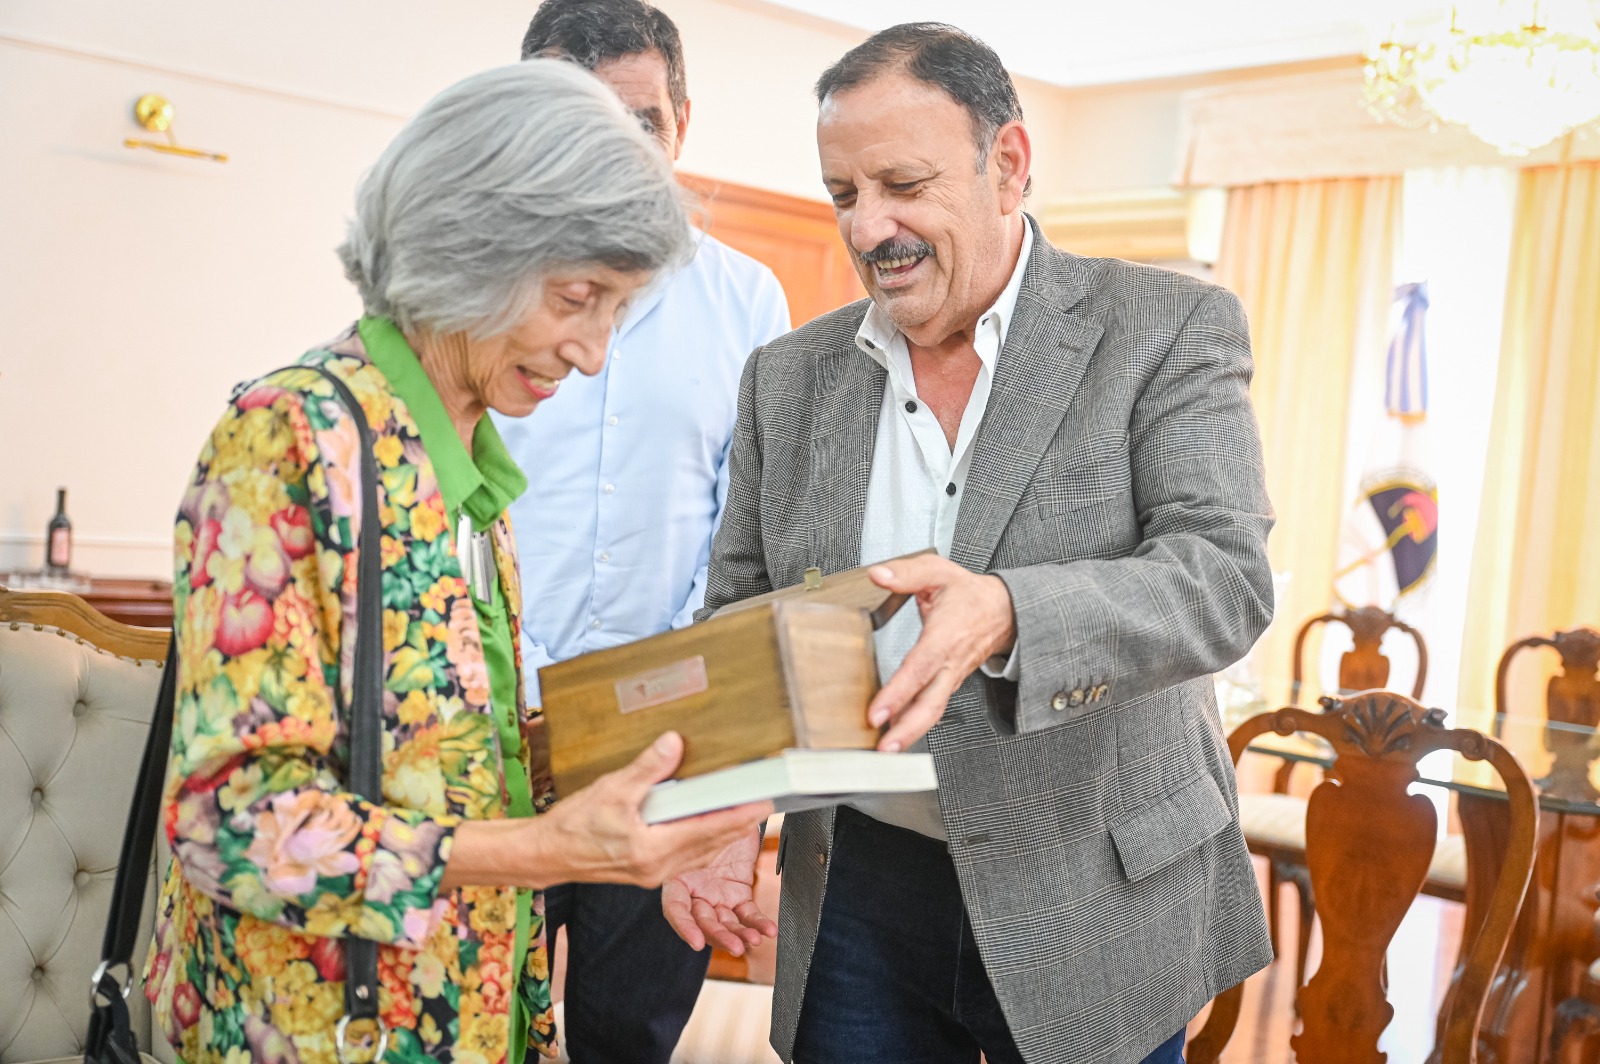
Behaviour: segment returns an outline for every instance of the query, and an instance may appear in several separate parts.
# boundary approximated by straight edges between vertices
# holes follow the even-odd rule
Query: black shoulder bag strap
[[[84,1054],[85,1064],[141,1064],[126,999],[133,984],[131,964],[145,899],[145,884],[154,847],[175,710],[177,647],[174,635],[168,654],[124,835],[100,962],[91,979],[91,1014]],[[378,474],[371,431],[360,405],[344,382],[320,365],[310,367],[324,376],[333,386],[355,423],[360,441],[362,506],[358,542],[357,609],[349,735],[349,791],[374,804],[381,804],[381,740],[383,699],[380,544],[377,493]],[[344,1037],[351,1020],[369,1020],[376,1026],[377,1042],[367,1060],[378,1061],[386,1050],[389,1031],[378,1015],[377,942],[349,936],[345,941],[346,979],[346,1014],[336,1027],[336,1046],[341,1064],[349,1064]],[[121,984],[112,970],[125,969]],[[343,702],[342,683],[335,697]]]
[[[380,526],[377,488],[378,472],[372,433],[359,403],[342,380],[321,366],[315,367],[332,385],[351,414],[360,440],[361,521],[358,536],[357,607],[349,733],[348,791],[375,805],[381,805],[381,741],[384,682],[381,607]],[[379,1061],[385,1053],[389,1032],[378,1011],[378,947],[374,940],[350,936],[345,939],[346,978],[345,991],[345,1014],[336,1027],[336,1048],[341,1064],[348,1064],[346,1033],[351,1020],[368,1020],[377,1026],[377,1043],[367,1060]]]
[[[174,715],[177,649],[175,635],[169,641],[167,655],[120,853],[109,916],[102,947],[102,960],[91,977],[91,1012],[84,1057],[86,1064],[140,1064],[140,1054],[126,999],[133,983],[131,961],[141,920],[147,878],[160,816],[161,798]],[[121,967],[124,971],[121,984],[112,970]]]

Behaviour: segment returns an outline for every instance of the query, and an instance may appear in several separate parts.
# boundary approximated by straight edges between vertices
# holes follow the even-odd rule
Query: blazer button
[[[1105,697],[1109,691],[1109,685],[1103,683],[1095,690],[1095,696],[1097,700]]]
[[[1072,692],[1069,702],[1071,706],[1076,707],[1082,705],[1085,699],[1085,692],[1081,689],[1077,689]]]
[[[1067,694],[1063,691],[1058,691],[1051,699],[1051,708],[1058,712],[1065,710],[1069,703]]]
[[[815,857],[819,867],[825,867],[827,863],[827,854],[825,849],[819,844],[815,850]]]

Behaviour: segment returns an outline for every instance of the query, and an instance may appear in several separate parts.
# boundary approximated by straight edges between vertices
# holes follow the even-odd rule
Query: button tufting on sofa
[[[97,619],[108,628],[131,632],[134,646],[155,645],[137,657],[113,652],[60,626],[19,621],[9,612],[19,600],[45,598],[0,590],[0,1064],[81,1058],[88,1017],[87,982],[98,960],[124,824],[160,676],[159,652],[166,640]],[[140,1049],[167,1062],[174,1059],[163,1043],[151,1046],[149,1007],[138,987],[128,997]],[[134,959],[135,979],[141,969],[156,897],[153,881],[147,880],[146,921]]]

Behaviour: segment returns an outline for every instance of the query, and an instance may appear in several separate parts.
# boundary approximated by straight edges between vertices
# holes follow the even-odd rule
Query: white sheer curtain
[[[1430,466],[1439,494],[1439,546],[1435,574],[1425,600],[1408,616],[1426,638],[1430,661],[1424,703],[1455,711],[1467,596],[1497,375],[1518,172],[1503,167],[1454,167],[1407,171],[1403,180],[1401,230],[1393,282],[1426,281],[1431,299],[1427,319]],[[1370,439],[1383,415],[1385,348],[1359,351],[1352,374],[1344,498],[1355,500],[1366,454],[1360,442]],[[1392,635],[1383,648],[1394,663],[1391,686],[1408,687],[1416,662],[1410,639]],[[1324,675],[1331,675],[1348,644],[1332,638],[1323,649]]]

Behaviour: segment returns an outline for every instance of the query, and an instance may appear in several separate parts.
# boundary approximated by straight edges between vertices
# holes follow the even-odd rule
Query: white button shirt
[[[764,265],[704,234],[696,233],[697,249],[691,262],[641,293],[614,334],[605,366],[594,378],[570,373],[554,396],[525,419],[494,418],[507,447],[529,479],[529,490],[509,508],[519,554],[523,591],[522,646],[529,703],[539,704],[538,667],[689,624],[703,599],[710,541],[727,493],[726,457],[734,428],[741,371],[751,351],[790,330],[787,303],[776,277]]]
[[[1011,323],[1034,239],[1031,225],[1024,221],[1022,246],[1011,277],[992,307],[979,318],[973,344],[981,364],[952,449],[935,414],[920,400],[905,337],[875,303],[869,307],[855,339],[862,352],[886,368],[887,378],[870,476],[859,560],[863,566],[932,547],[943,557],[949,557],[977,431],[985,413],[997,359]],[[940,839],[945,838],[936,792],[865,797],[851,804],[876,819]],[[922,632],[921,618],[912,602],[874,635],[881,680],[886,681],[898,668]],[[926,739],[920,739],[909,749],[926,752]],[[1016,670],[1014,656],[1006,675]]]

